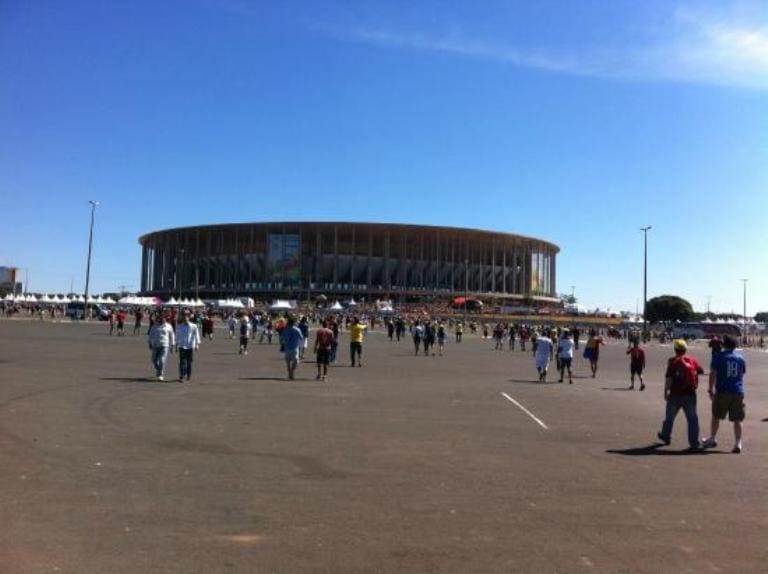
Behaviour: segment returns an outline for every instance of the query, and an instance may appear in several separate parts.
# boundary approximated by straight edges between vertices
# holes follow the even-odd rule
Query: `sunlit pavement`
[[[237,355],[237,341],[221,335],[202,345],[191,383],[154,381],[145,336],[108,337],[105,323],[75,325],[1,320],[0,325],[0,520],[0,572],[57,572],[765,572],[768,518],[768,353],[749,350],[744,454],[732,455],[731,423],[721,425],[718,450],[684,455],[686,423],[680,412],[670,448],[653,444],[663,416],[662,373],[670,347],[649,347],[646,392],[628,391],[628,362],[621,343],[604,348],[597,378],[588,378],[585,360],[577,358],[575,384],[537,383],[531,352],[494,352],[492,342],[469,336],[460,346],[450,342],[445,357],[414,356],[411,342],[389,343],[380,331],[368,335],[361,368],[349,368],[346,336],[327,383],[316,382],[314,364],[302,362],[296,381],[288,382],[276,346],[253,344],[247,357]],[[698,401],[703,435],[710,422],[705,380]],[[708,349],[698,345],[692,352],[708,365]],[[176,355],[171,356],[167,380],[176,378]]]

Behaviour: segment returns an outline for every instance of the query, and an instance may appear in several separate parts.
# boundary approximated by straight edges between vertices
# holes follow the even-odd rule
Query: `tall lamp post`
[[[644,233],[644,256],[643,279],[643,299],[644,303],[643,310],[643,332],[642,337],[645,341],[647,330],[646,308],[647,306],[647,233],[653,226],[647,226],[639,229]]]
[[[742,334],[743,344],[746,344],[747,338],[746,326],[747,316],[746,290],[746,288],[748,279],[746,278],[740,279],[743,283],[743,332]]]
[[[95,214],[95,210],[99,203],[91,200],[88,201],[91,207],[91,212],[89,236],[88,253],[87,260],[86,277],[84,299],[84,314],[83,319],[87,321],[88,319],[88,304],[89,292],[90,272],[92,252],[93,233]]]

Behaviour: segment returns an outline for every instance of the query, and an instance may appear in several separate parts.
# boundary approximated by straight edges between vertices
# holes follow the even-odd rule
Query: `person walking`
[[[645,352],[639,345],[639,339],[634,337],[631,347],[627,349],[626,354],[630,355],[630,368],[631,384],[629,389],[634,391],[635,376],[638,376],[640,383],[640,391],[645,390],[645,385],[642,373],[645,367]]]
[[[544,331],[543,336],[538,336],[535,349],[535,361],[537,370],[539,374],[539,382],[546,383],[548,367],[550,361],[553,353],[553,341],[547,336],[549,331]]]
[[[170,350],[171,352],[175,344],[175,337],[173,329],[167,321],[164,314],[159,313],[149,332],[148,339],[149,347],[151,351],[151,360],[156,372],[156,377],[158,381],[164,381],[167,358]]]
[[[445,326],[441,321],[437,328],[437,343],[439,356],[443,356],[447,336]]]
[[[602,336],[598,335],[595,329],[590,329],[589,333],[589,337],[586,343],[583,356],[589,361],[592,374],[592,378],[595,378],[597,373],[600,350],[600,346],[605,344]]]
[[[455,331],[455,341],[456,343],[460,343],[462,342],[463,334],[464,327],[463,322],[459,322],[456,324]]]
[[[295,319],[292,315],[288,319],[281,333],[282,347],[287,368],[289,381],[294,379],[299,360],[299,350],[303,343],[303,337],[300,330],[296,325]]]
[[[415,349],[415,355],[419,355],[419,349],[424,335],[424,331],[418,320],[414,322],[412,327],[411,332]]]
[[[574,351],[574,343],[568,329],[563,329],[562,335],[558,343],[557,354],[559,361],[559,371],[560,375],[559,382],[563,382],[566,369],[569,377],[569,384],[573,384],[572,371],[572,363]]]
[[[179,381],[190,380],[191,378],[194,355],[195,351],[199,348],[201,341],[200,332],[197,325],[190,321],[190,317],[189,312],[184,312],[181,317],[181,321],[176,330],[176,345],[179,357]]]
[[[326,381],[334,337],[333,331],[327,327],[327,323],[324,319],[321,324],[321,327],[316,331],[314,347],[314,351],[316,355],[317,365],[317,374],[316,379]]]
[[[135,323],[133,333],[134,336],[140,333],[143,317],[143,313],[141,308],[137,308],[134,314]]]
[[[723,342],[723,351],[713,354],[709,377],[708,393],[712,402],[711,409],[712,414],[710,436],[703,441],[704,448],[713,448],[717,446],[716,436],[719,428],[720,421],[725,419],[726,415],[733,424],[734,434],[734,445],[731,452],[738,454],[742,452],[742,427],[745,416],[744,399],[744,376],[746,372],[746,362],[742,354],[736,350],[737,342],[731,335],[725,335]]]
[[[248,343],[252,333],[252,325],[248,315],[243,315],[240,320],[239,325],[239,350],[238,354],[244,355],[248,355]]]
[[[119,309],[117,313],[117,336],[124,336],[125,334],[124,328],[127,317],[127,315],[124,309]]]
[[[357,366],[362,368],[362,353],[364,334],[368,326],[362,323],[361,323],[358,317],[354,316],[352,320],[352,324],[349,328],[350,334],[350,348],[351,366],[353,367]]]
[[[302,334],[303,338],[303,343],[300,349],[300,359],[304,359],[305,352],[308,347],[309,335],[309,325],[308,320],[306,316],[302,316],[300,321],[298,327]]]
[[[661,431],[656,435],[666,445],[670,444],[674,421],[679,410],[683,409],[687,421],[689,450],[700,450],[699,435],[699,424],[697,412],[697,398],[698,378],[705,371],[694,357],[687,355],[687,344],[682,338],[674,341],[673,346],[676,355],[669,359],[665,377],[664,398],[666,403],[665,416]]]

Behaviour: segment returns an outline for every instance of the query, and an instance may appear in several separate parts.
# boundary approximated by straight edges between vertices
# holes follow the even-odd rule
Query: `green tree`
[[[662,295],[651,299],[647,301],[646,312],[646,319],[649,323],[670,322],[680,321],[682,322],[691,321],[695,316],[692,306],[688,301],[680,297],[672,295]]]
[[[757,314],[756,312],[754,319],[756,322],[763,323],[768,323],[768,312],[758,312]]]

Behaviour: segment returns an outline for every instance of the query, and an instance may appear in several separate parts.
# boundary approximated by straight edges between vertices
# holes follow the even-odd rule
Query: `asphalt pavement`
[[[237,355],[237,343],[218,328],[215,340],[201,345],[191,382],[156,382],[151,369],[145,336],[109,337],[105,323],[77,324],[0,319],[0,569],[1,573],[296,572],[627,572],[765,572],[768,561],[768,353],[748,350],[747,409],[742,455],[731,454],[732,430],[727,420],[721,427],[718,450],[686,454],[686,423],[680,412],[670,446],[659,446],[655,438],[663,417],[662,374],[670,346],[648,346],[647,391],[628,391],[628,359],[620,342],[603,349],[597,378],[590,378],[585,360],[575,359],[575,383],[538,383],[531,352],[493,351],[493,342],[468,335],[460,345],[450,341],[444,357],[414,356],[410,339],[391,344],[380,331],[366,336],[362,368],[349,367],[346,332],[328,381],[318,383],[310,356],[300,365],[297,381],[288,381],[276,345],[252,344],[248,356]],[[703,436],[710,423],[709,403],[703,379],[698,404]],[[691,350],[706,365],[709,351],[701,344]],[[169,379],[177,375],[176,355],[170,356]]]

